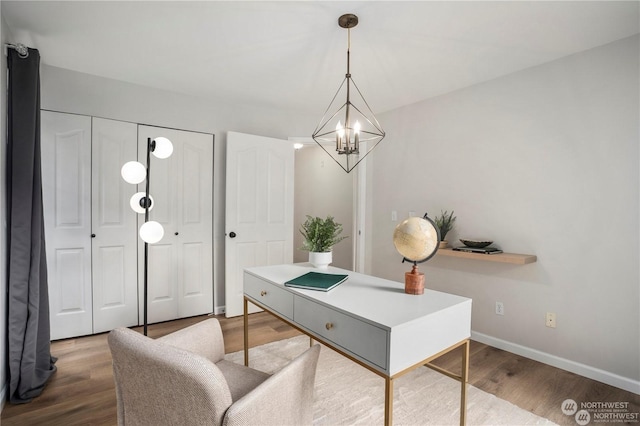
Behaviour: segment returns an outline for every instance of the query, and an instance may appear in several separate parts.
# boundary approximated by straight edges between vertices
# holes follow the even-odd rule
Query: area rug
[[[314,403],[314,425],[382,425],[384,421],[384,379],[324,346],[321,350],[316,376]],[[393,425],[459,425],[460,383],[426,367],[416,369],[394,380]],[[468,385],[467,394],[467,425],[552,425],[556,424],[533,414],[495,396]],[[250,367],[270,373],[275,372],[305,350],[309,344],[308,336],[300,336],[271,343],[250,349]],[[226,355],[226,359],[243,364],[243,351]]]

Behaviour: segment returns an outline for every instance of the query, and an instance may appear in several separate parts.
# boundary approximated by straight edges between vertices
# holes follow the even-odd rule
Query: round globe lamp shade
[[[152,152],[156,157],[161,159],[165,159],[171,156],[173,151],[173,146],[170,140],[164,137],[158,137],[154,139],[155,147]]]
[[[138,192],[131,197],[130,202],[131,207],[136,213],[143,214],[145,213],[145,209],[143,201],[146,197],[146,192]],[[154,203],[153,197],[149,196],[150,202],[149,211],[153,209]]]
[[[131,161],[124,164],[121,170],[121,174],[123,178],[127,183],[134,184],[138,184],[144,181],[146,177],[146,168],[140,163],[136,161]]]
[[[149,244],[154,244],[158,242],[162,239],[164,234],[164,230],[162,226],[159,222],[153,221],[148,221],[141,226],[140,231],[140,236],[142,240]]]

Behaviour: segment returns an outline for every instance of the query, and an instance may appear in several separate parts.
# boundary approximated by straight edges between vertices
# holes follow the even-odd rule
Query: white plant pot
[[[315,267],[319,269],[327,269],[328,265],[332,263],[332,252],[309,252],[309,262]]]

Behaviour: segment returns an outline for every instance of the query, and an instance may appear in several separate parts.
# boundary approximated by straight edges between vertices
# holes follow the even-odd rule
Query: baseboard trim
[[[226,311],[226,305],[224,306],[220,306],[214,307],[214,315],[224,315]]]
[[[472,331],[471,335],[471,339],[527,358],[589,378],[640,395],[640,381],[635,380],[583,364],[553,355],[534,349],[510,342],[484,334]]]

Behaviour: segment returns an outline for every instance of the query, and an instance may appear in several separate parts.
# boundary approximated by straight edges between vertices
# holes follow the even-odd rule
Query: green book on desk
[[[349,275],[320,273],[314,272],[309,272],[307,273],[284,283],[285,286],[289,287],[323,291],[328,291],[347,280],[348,276]]]

